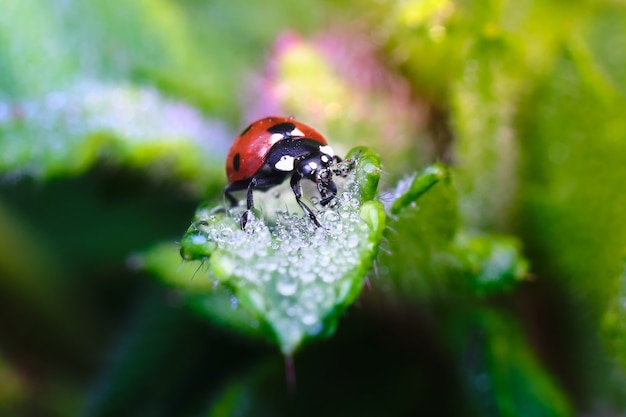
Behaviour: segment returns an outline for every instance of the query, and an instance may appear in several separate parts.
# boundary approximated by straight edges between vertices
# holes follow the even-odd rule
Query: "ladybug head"
[[[315,182],[318,190],[322,198],[320,202],[323,206],[327,205],[337,194],[337,188],[332,179],[333,173],[331,166],[340,159],[320,151],[312,153],[300,160],[295,168],[298,173],[303,177]]]

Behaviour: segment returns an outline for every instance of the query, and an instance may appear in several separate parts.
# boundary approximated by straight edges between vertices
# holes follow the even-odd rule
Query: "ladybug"
[[[254,207],[253,190],[266,190],[283,183],[287,177],[291,175],[290,184],[298,205],[317,227],[322,226],[313,212],[301,199],[302,193],[300,181],[305,178],[315,182],[321,197],[320,203],[325,206],[336,196],[337,188],[332,179],[333,174],[332,165],[341,162],[323,136],[313,128],[290,117],[266,117],[252,123],[237,137],[229,151],[226,161],[226,172],[229,184],[223,191],[232,206],[238,205],[238,200],[230,193],[247,189],[247,210],[241,218],[241,227],[244,229]]]

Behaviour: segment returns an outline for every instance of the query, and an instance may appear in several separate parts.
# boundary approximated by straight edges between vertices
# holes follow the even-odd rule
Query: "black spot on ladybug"
[[[239,136],[243,136],[244,135],[251,129],[252,125],[251,123],[250,125],[249,125],[241,132]]]
[[[272,134],[282,134],[286,137],[290,137],[291,135],[290,134],[296,127],[294,123],[286,122],[285,122],[274,125],[267,129],[268,132]]]
[[[239,153],[236,153],[233,158],[233,166],[235,171],[239,171],[240,167],[241,157]]]

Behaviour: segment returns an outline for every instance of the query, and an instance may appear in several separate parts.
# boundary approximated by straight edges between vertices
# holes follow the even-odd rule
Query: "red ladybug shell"
[[[250,178],[262,167],[271,148],[276,143],[287,138],[304,138],[311,139],[323,145],[327,145],[325,138],[313,128],[290,117],[266,117],[252,123],[237,137],[230,149],[226,161],[226,172],[229,183],[240,181]],[[293,130],[284,132],[283,124],[290,124],[294,126]],[[272,128],[277,128],[278,132],[272,132]]]

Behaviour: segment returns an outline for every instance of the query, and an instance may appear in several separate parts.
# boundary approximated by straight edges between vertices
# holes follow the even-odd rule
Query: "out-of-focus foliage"
[[[327,135],[340,150],[346,151],[356,144],[363,146],[376,147],[383,160],[395,160],[399,169],[414,170],[417,163],[422,164],[428,160],[430,145],[425,141],[416,141],[415,137],[420,135],[425,123],[424,103],[413,99],[408,83],[396,74],[391,73],[383,64],[375,59],[373,46],[368,38],[358,37],[347,39],[338,31],[331,30],[314,41],[305,41],[289,32],[280,38],[273,51],[271,70],[264,74],[260,90],[252,96],[253,104],[250,114],[252,119],[276,111],[299,115],[306,114],[308,122]],[[388,146],[379,146],[382,137]]]
[[[147,1],[7,0],[0,16],[0,414],[62,416],[191,415],[493,415],[516,416],[617,415],[626,411],[626,340],[623,257],[626,246],[626,117],[626,6],[620,1],[425,0],[314,2],[169,0]],[[233,285],[241,253],[221,250],[194,225],[185,236],[194,215],[222,205],[223,158],[235,133],[256,117],[289,113],[321,130],[342,157],[353,147],[366,146],[381,154],[380,161],[363,147],[351,154],[358,160],[360,215],[369,232],[343,235],[334,229],[338,241],[368,248],[343,261],[360,264],[347,277],[347,298],[322,298],[316,306],[322,326],[296,340],[255,306],[250,290]],[[284,322],[300,305],[299,294],[289,306],[272,296],[262,299]],[[261,197],[257,220],[269,219],[281,203],[271,191]],[[292,369],[268,338],[294,356],[297,384],[294,394]],[[264,259],[258,256],[246,271],[253,275]],[[324,341],[310,341],[311,335],[332,335]],[[222,212],[218,221],[235,223]]]
[[[626,323],[623,319],[626,315],[626,267],[619,277],[613,292],[613,299],[603,317],[603,325],[602,329],[610,351],[623,366],[626,365],[626,340],[623,335],[626,334]]]
[[[218,123],[206,121],[197,111],[182,103],[165,100],[156,91],[127,86],[111,86],[88,83],[62,91],[52,92],[40,99],[3,103],[0,109],[0,123],[2,130],[1,145],[3,150],[0,162],[2,170],[17,175],[27,175],[37,177],[48,177],[74,175],[81,173],[95,163],[98,158],[106,158],[141,168],[151,168],[154,175],[175,175],[192,183],[197,183],[203,188],[214,185],[221,177],[221,159],[215,157],[222,154],[226,141],[226,129]],[[206,143],[206,136],[213,136],[213,143]],[[204,155],[197,151],[204,149]]]
[[[458,314],[446,325],[447,342],[455,355],[462,373],[461,378],[468,395],[472,398],[480,415],[496,415],[515,416],[519,415],[540,416],[560,416],[571,415],[572,411],[569,401],[557,387],[554,380],[537,362],[514,320],[501,312],[490,310],[473,309],[464,315]]]

